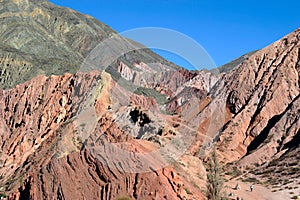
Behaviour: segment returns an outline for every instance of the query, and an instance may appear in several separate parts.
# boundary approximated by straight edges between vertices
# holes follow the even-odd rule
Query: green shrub
[[[192,195],[193,194],[188,188],[184,188],[184,190],[185,190],[187,194]]]
[[[130,197],[125,195],[123,196],[117,197],[116,200],[134,200]]]

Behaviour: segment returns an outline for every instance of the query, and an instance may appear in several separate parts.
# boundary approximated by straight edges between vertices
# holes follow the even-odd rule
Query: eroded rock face
[[[229,74],[223,78],[227,83],[226,91],[229,91],[226,103],[232,114],[232,118],[225,127],[219,143],[229,161],[245,156],[240,163],[262,163],[270,161],[274,155],[280,156],[282,151],[287,143],[295,137],[299,129],[299,119],[296,117],[300,91],[299,84],[299,49],[300,45],[299,38],[300,31],[298,30],[280,40],[268,47],[254,54],[250,58]]]
[[[299,96],[300,90],[299,83],[299,68],[300,30],[298,29],[275,43],[261,50],[256,52],[231,71],[226,74],[221,74],[218,81],[209,91],[186,87],[177,95],[177,101],[169,102],[169,109],[179,111],[183,109],[190,111],[185,115],[190,117],[181,118],[189,127],[197,130],[197,135],[194,142],[190,147],[190,153],[203,159],[206,161],[209,152],[212,148],[212,144],[216,144],[219,155],[223,163],[234,163],[243,169],[250,168],[255,168],[257,172],[257,177],[264,176],[276,177],[274,182],[280,185],[287,175],[291,181],[297,181],[299,163],[296,155],[299,150],[299,132],[300,128],[299,111]],[[185,97],[191,95],[195,97],[184,101]],[[283,170],[283,166],[290,166]]]
[[[5,11],[1,14],[3,21],[0,35],[10,35],[0,45],[0,84],[2,88],[12,88],[0,91],[0,183],[11,198],[16,199],[114,199],[119,196],[126,195],[136,199],[203,199],[202,191],[191,183],[203,184],[203,180],[197,180],[196,175],[201,173],[201,179],[205,178],[205,170],[200,159],[205,160],[213,144],[217,145],[218,153],[225,163],[235,162],[240,166],[258,166],[261,171],[271,171],[277,175],[276,164],[283,166],[287,164],[293,167],[292,173],[285,171],[292,179],[298,176],[299,133],[300,127],[299,113],[300,29],[271,45],[244,58],[242,63],[227,73],[216,75],[206,71],[188,71],[171,64],[147,49],[134,50],[116,58],[106,70],[109,74],[100,70],[79,72],[75,73],[81,66],[83,60],[98,43],[116,34],[107,26],[93,19],[70,10],[56,7],[46,1],[32,1],[5,0],[0,6]],[[174,159],[183,167],[173,168],[171,162],[155,169],[151,166],[159,166],[160,160],[148,152],[158,152],[162,147],[167,147],[163,153],[179,151],[181,158]],[[100,55],[109,60],[115,50],[125,48],[117,42],[108,55]],[[129,157],[124,159],[123,152]],[[185,176],[180,176],[177,171]]]
[[[156,172],[141,174],[126,174],[113,170],[98,162],[85,151],[81,151],[80,153],[73,153],[61,159],[53,159],[46,167],[42,167],[39,173],[30,178],[34,181],[30,184],[31,198],[34,199],[49,199],[53,198],[62,199],[75,199],[79,198],[94,199],[115,199],[120,196],[125,195],[130,196],[136,199],[150,199],[155,198],[178,199],[177,194],[181,189],[171,182],[176,178],[171,176],[174,172],[169,169],[165,169]],[[22,196],[24,192],[20,192],[18,195]],[[166,187],[169,189],[162,189]]]
[[[108,109],[107,105],[111,105],[111,98],[113,86],[117,86],[108,74],[95,72],[89,73],[67,74],[63,76],[54,76],[48,77],[40,76],[10,90],[1,90],[0,102],[2,106],[0,111],[1,131],[1,183],[11,198],[18,199],[26,198],[37,199],[69,199],[80,198],[93,199],[97,198],[104,199],[114,199],[119,196],[126,195],[138,199],[178,199],[182,198],[193,199],[202,199],[201,192],[194,188],[190,188],[194,195],[187,194],[184,187],[186,181],[178,175],[172,167],[167,167],[156,170],[148,170],[143,173],[128,173],[114,166],[127,166],[126,161],[121,158],[112,165],[108,165],[93,152],[104,145],[112,143],[126,142],[130,145],[125,148],[138,153],[145,153],[151,150],[143,145],[119,128],[119,124],[114,122],[112,108]],[[77,131],[80,123],[75,120],[81,120],[82,116],[90,101],[88,93],[96,91],[98,95],[92,97],[96,99],[92,105],[98,117],[94,129],[87,135],[83,136]],[[132,114],[132,118],[137,117],[136,123],[143,123],[144,126],[151,121],[145,113],[136,110],[138,115]],[[135,94],[131,104],[148,109],[141,97]],[[103,155],[104,161],[112,152],[106,152],[107,156]],[[138,165],[141,161],[137,158],[134,162]]]

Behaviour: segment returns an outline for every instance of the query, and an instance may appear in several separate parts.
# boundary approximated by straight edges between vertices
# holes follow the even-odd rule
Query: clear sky
[[[93,0],[49,0],[55,4],[68,7],[94,17],[108,25],[118,32],[122,32],[130,29],[144,27],[161,27],[175,30],[187,35],[195,40],[202,45],[212,58],[218,67],[248,52],[265,47],[275,41],[287,34],[300,27],[300,13],[299,15],[300,4],[300,0],[287,0],[283,1],[255,0],[250,1],[240,0],[138,0],[113,0],[109,1]],[[180,61],[173,60],[180,65],[185,65]]]

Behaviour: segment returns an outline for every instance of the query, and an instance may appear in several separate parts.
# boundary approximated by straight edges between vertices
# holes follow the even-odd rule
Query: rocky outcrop
[[[119,37],[112,29],[90,17],[65,8],[58,7],[46,1],[24,1],[6,0],[1,3],[2,13],[1,19],[0,74],[1,91],[0,100],[0,128],[1,132],[0,183],[6,193],[13,199],[44,199],[51,198],[62,199],[87,198],[113,199],[119,196],[126,195],[136,199],[202,199],[201,191],[176,173],[174,169],[166,164],[162,167],[152,168],[135,173],[111,166],[130,166],[126,169],[136,169],[140,166],[148,166],[143,155],[169,143],[170,139],[179,133],[160,111],[165,109],[166,97],[172,98],[184,88],[177,89],[192,77],[197,77],[201,79],[201,75],[183,70],[177,71],[178,67],[136,43]],[[93,55],[93,50],[97,52],[96,46],[107,39],[116,37],[115,45],[99,58],[110,60],[101,69],[85,66]],[[130,144],[124,148],[142,156],[128,160],[117,156],[113,162],[110,158],[117,154],[111,148],[111,143]],[[125,47],[137,44],[138,48],[127,52]],[[121,54],[114,54],[118,49],[126,51]],[[106,154],[96,154],[104,149]],[[101,72],[107,70],[111,75]],[[198,85],[199,89],[208,89],[203,87]],[[186,96],[185,101],[190,97]]]
[[[1,183],[5,188],[6,193],[13,199],[47,199],[51,198],[60,199],[69,199],[80,198],[93,199],[97,198],[104,199],[114,199],[119,196],[126,195],[136,199],[151,199],[155,198],[164,199],[197,199],[202,198],[201,193],[191,186],[188,191],[193,191],[193,197],[185,192],[185,180],[177,174],[175,170],[170,167],[166,167],[159,170],[147,170],[143,173],[131,173],[121,170],[117,166],[126,166],[128,161],[120,158],[111,164],[107,160],[113,152],[107,151],[102,160],[94,152],[105,144],[126,142],[130,145],[128,148],[135,152],[144,153],[150,150],[120,129],[120,124],[114,122],[111,109],[116,109],[110,100],[114,94],[111,90],[118,86],[106,73],[92,72],[88,74],[80,73],[74,75],[68,74],[61,76],[40,76],[10,90],[2,90],[0,102],[2,106],[0,111],[1,131]],[[95,94],[92,106],[95,110],[97,118],[94,130],[86,128],[93,131],[88,135],[81,135],[78,126],[84,125],[85,119],[82,118],[90,100],[88,96],[89,92]],[[139,126],[144,126],[151,121],[146,114],[136,110],[139,116],[135,116],[132,109],[130,117],[138,119]],[[132,100],[132,105],[147,108],[142,97],[135,96]],[[135,159],[135,164],[143,161]],[[89,121],[87,126],[94,122]],[[106,106],[111,105],[110,109]]]
[[[212,89],[208,95],[209,99],[209,103],[204,103],[207,99],[202,97],[201,103],[205,104],[205,108],[198,111],[193,121],[197,122],[199,129],[199,136],[194,144],[191,148],[196,155],[205,156],[206,152],[210,149],[212,143],[216,143],[219,155],[223,158],[222,161],[226,163],[235,163],[241,167],[255,168],[262,173],[265,172],[270,172],[270,168],[276,171],[276,164],[280,167],[281,163],[295,163],[297,157],[291,158],[298,151],[299,145],[299,95],[300,91],[299,82],[299,50],[300,44],[299,37],[300,31],[299,29],[275,43],[255,53],[234,69],[228,73],[221,75],[220,79]],[[278,180],[285,178],[280,172],[277,176]],[[201,135],[211,136],[206,141]],[[290,174],[296,174],[295,170]],[[218,120],[212,122],[216,117]],[[204,150],[199,152],[200,149]]]
[[[297,107],[300,89],[299,86],[299,49],[300,45],[299,38],[300,31],[298,30],[253,55],[232,72],[224,77],[227,87],[228,95],[226,103],[232,114],[232,118],[223,129],[223,133],[219,143],[229,161],[245,156],[240,163],[263,163],[271,160],[276,154],[280,155],[286,144],[295,137],[299,129],[297,114]]]

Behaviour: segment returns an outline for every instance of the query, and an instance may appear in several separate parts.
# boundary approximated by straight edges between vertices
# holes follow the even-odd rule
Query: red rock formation
[[[236,160],[246,155],[241,161],[241,163],[263,163],[270,160],[276,154],[280,155],[282,150],[286,144],[295,137],[300,127],[297,122],[299,120],[293,116],[298,112],[296,108],[299,102],[299,76],[298,72],[299,68],[299,51],[300,43],[299,38],[300,30],[298,30],[260,51],[256,53],[229,74],[223,78],[227,85],[226,90],[228,91],[227,104],[232,114],[232,118],[225,127],[219,143],[228,161]]]
[[[82,74],[46,77],[40,76],[10,90],[1,91],[1,108],[0,112],[1,126],[1,141],[2,145],[1,156],[2,161],[0,173],[2,174],[1,184],[5,186],[6,191],[12,199],[93,199],[97,198],[104,199],[113,199],[122,195],[127,195],[136,199],[201,199],[202,195],[194,187],[188,189],[194,193],[193,197],[184,190],[185,180],[176,174],[173,168],[168,167],[143,173],[128,173],[99,161],[96,154],[91,153],[93,145],[101,145],[102,142],[109,143],[127,142],[131,145],[129,149],[140,153],[150,151],[121,130],[112,118],[111,112],[98,112],[107,108],[103,100],[113,93],[108,93],[111,84],[116,85],[106,74],[104,80],[99,72],[92,72],[88,74]],[[100,84],[103,92],[97,97],[95,105],[99,116],[95,130],[89,135],[86,141],[76,132],[77,127],[74,116],[82,111],[86,104],[88,91],[93,91]],[[135,94],[131,101],[142,107],[147,107],[143,98]],[[104,139],[100,138],[105,135]],[[154,101],[151,105],[155,105]]]
[[[56,66],[71,66],[73,71],[97,43],[116,34],[102,23],[94,23],[92,19],[71,11],[66,12],[66,18],[58,19],[54,16],[61,16],[61,10],[45,2],[38,5],[31,1],[7,1],[7,7],[17,11],[23,3],[27,9],[15,18],[16,22],[25,20],[49,24],[49,31],[40,41],[36,35],[38,30],[44,33],[44,26],[34,26],[36,31],[20,35],[15,26],[20,26],[6,19],[9,29],[10,37],[6,39],[8,47],[0,47],[4,53],[0,61],[2,65],[0,82],[3,86],[15,88],[0,91],[0,192],[5,191],[11,199],[114,199],[119,196],[126,195],[135,199],[204,199],[203,195],[197,186],[205,186],[205,169],[201,162],[202,157],[206,162],[208,153],[213,145],[217,145],[218,154],[224,163],[234,163],[242,167],[256,167],[258,174],[268,171],[276,177],[288,176],[292,181],[299,176],[299,152],[300,124],[299,115],[300,29],[269,46],[253,54],[233,70],[217,76],[205,71],[187,71],[170,64],[147,49],[129,52],[115,59],[110,59],[122,46],[117,39],[108,54],[100,55],[117,65],[107,69],[112,75],[96,71],[58,76],[38,76],[29,81],[14,87],[15,83],[20,83],[37,74],[65,73],[66,69],[60,69]],[[31,44],[42,49],[39,45],[48,40],[53,49],[37,52],[30,46],[23,46],[21,50],[15,47],[15,35],[19,35],[22,45],[28,37],[35,37],[36,43]],[[44,71],[35,69],[42,63],[48,63]],[[45,62],[44,58],[51,53],[55,59]],[[288,166],[286,170],[277,170],[277,166]],[[66,44],[60,44],[60,37],[65,37]],[[11,16],[8,8],[5,16]],[[82,26],[74,26],[77,22]]]

